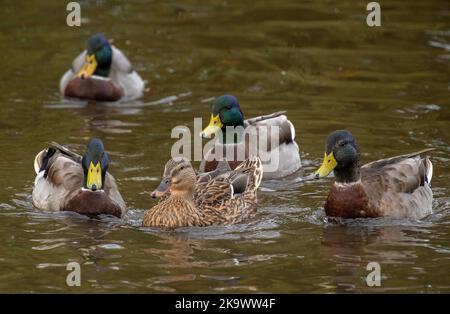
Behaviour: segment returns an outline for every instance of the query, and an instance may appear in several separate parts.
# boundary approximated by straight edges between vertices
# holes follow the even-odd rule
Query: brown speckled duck
[[[50,147],[38,153],[33,164],[37,175],[32,195],[33,203],[38,209],[53,211],[73,211],[81,214],[92,215],[106,214],[121,217],[126,213],[126,206],[118,189],[115,179],[108,171],[109,159],[101,140],[93,138],[88,145],[85,155],[81,156],[56,143],[51,143]]]
[[[196,185],[198,179],[194,170],[188,161],[182,161],[170,170],[170,175],[162,180],[168,182],[161,185],[166,188],[170,194],[156,205],[145,213],[142,226],[149,227],[160,227],[170,229],[181,227],[220,225],[240,222],[250,217],[256,212],[257,198],[257,189],[261,181],[263,173],[261,162],[258,156],[245,161],[234,170],[214,177],[205,177],[201,185]]]
[[[173,169],[177,166],[182,163],[186,163],[192,166],[189,160],[183,157],[176,157],[168,160],[164,167],[163,178],[159,185],[151,194],[151,198],[159,198],[159,202],[163,201],[170,196],[169,186],[170,182],[170,174]],[[207,183],[220,175],[224,175],[228,172],[232,173],[232,170],[227,162],[222,160],[218,164],[216,169],[210,172],[197,174],[196,181],[194,189],[194,199],[197,199],[196,195],[201,193],[204,187]]]
[[[325,204],[325,211],[328,216],[347,218],[358,218],[387,216],[397,218],[407,218],[420,219],[432,213],[433,194],[430,185],[432,177],[433,167],[428,157],[420,158],[421,154],[433,150],[432,148],[409,154],[389,158],[376,161],[360,166],[360,156],[358,144],[349,131],[339,130],[331,133],[328,137],[326,142],[324,159],[321,166],[316,172],[316,177],[327,177],[333,170],[335,178],[335,182],[330,191]]]

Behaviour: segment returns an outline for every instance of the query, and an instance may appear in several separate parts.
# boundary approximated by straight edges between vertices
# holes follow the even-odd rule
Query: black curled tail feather
[[[45,154],[42,158],[42,162],[40,166],[39,172],[44,171],[44,178],[46,178],[48,174],[48,170],[49,160],[53,157],[56,152],[56,150],[55,149],[50,147],[51,148],[48,148]]]
[[[57,143],[53,141],[49,143],[49,147],[58,151],[69,158],[78,163],[81,163],[82,157],[82,156],[76,153],[64,146]]]

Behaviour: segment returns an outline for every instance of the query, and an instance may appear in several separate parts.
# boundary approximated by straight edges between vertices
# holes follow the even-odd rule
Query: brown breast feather
[[[121,209],[118,205],[111,201],[105,192],[96,191],[96,192],[80,190],[77,194],[69,200],[62,210],[65,211],[71,211],[87,215],[94,215],[107,214],[115,216],[121,218]]]
[[[171,229],[182,227],[205,226],[209,224],[205,220],[204,214],[196,208],[195,204],[189,201],[175,197],[171,197],[166,200],[158,204],[146,212],[143,219],[143,226],[148,227],[159,227]]]
[[[354,218],[377,217],[379,216],[377,212],[371,208],[368,197],[361,183],[354,183],[356,184],[342,185],[333,184],[325,205],[325,211],[328,216],[347,218]]]
[[[103,101],[116,101],[123,97],[124,93],[122,88],[118,85],[110,80],[93,79],[91,78],[83,79],[76,77],[70,81],[66,87],[65,92],[65,96],[70,97],[81,99]]]
[[[216,146],[212,148],[210,152],[207,155],[215,153],[215,149],[218,148],[222,148],[223,150],[223,155],[222,155],[227,161],[231,169],[233,170],[242,163],[242,160],[237,160],[239,156],[238,152],[238,148],[239,149],[245,146],[239,145],[233,145],[232,150],[233,148],[233,154],[234,158],[232,159],[227,159],[226,156],[226,150],[225,145],[216,145]],[[208,172],[213,171],[217,168],[218,162],[219,161],[214,159],[214,160],[209,161],[205,160],[204,163],[204,169],[202,169],[202,172]],[[246,151],[244,154],[244,159],[248,157]]]

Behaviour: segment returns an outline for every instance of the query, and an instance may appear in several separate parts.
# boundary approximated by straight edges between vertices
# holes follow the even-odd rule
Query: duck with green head
[[[244,128],[244,116],[239,104],[237,98],[231,95],[225,95],[217,98],[214,102],[212,106],[212,111],[209,124],[202,132],[201,135],[203,137],[210,137],[220,131],[221,131],[222,135],[223,136],[218,139],[224,143],[234,143],[238,142],[243,139],[237,139],[234,137],[227,140],[227,127],[240,127]]]
[[[283,112],[279,112],[244,120],[244,114],[236,97],[232,95],[224,95],[219,97],[213,102],[209,124],[200,134],[204,139],[214,135],[217,140],[214,145],[207,153],[200,166],[200,172],[208,172],[215,169],[219,161],[225,158],[233,169],[252,154],[256,155],[261,158],[264,168],[264,179],[280,178],[291,174],[298,170],[301,166],[298,144],[295,141],[295,128]]]
[[[330,173],[334,172],[335,182],[330,191],[325,204],[325,211],[328,216],[347,218],[360,218],[388,216],[398,218],[409,218],[420,219],[431,213],[433,196],[430,186],[433,167],[428,157],[421,158],[421,155],[434,149],[427,149],[417,152],[375,161],[361,166],[359,146],[351,133],[345,130],[331,132],[326,141],[324,158],[321,166],[315,173],[317,178],[327,177]]]
[[[113,176],[108,172],[109,158],[100,139],[92,139],[88,145],[85,154],[81,156],[56,143],[52,143],[49,147],[36,155],[34,165],[36,173],[35,183],[32,195],[34,205],[40,209],[54,211],[73,211],[81,214],[92,215],[106,214],[121,217],[126,211],[126,207]]]
[[[131,100],[142,96],[145,84],[137,72],[133,70],[132,65],[121,51],[110,43],[103,34],[95,34],[88,39],[86,45],[86,50],[81,53],[73,62],[71,68],[65,73],[60,82],[60,89],[63,96],[86,100],[109,101],[116,101],[122,99]]]

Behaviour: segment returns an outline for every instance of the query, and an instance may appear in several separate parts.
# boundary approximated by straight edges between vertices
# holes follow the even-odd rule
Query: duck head
[[[157,198],[162,197],[168,190],[169,192],[170,186],[171,178],[170,178],[172,170],[178,166],[183,163],[192,167],[192,166],[188,159],[187,159],[183,157],[175,157],[168,160],[164,168],[163,178],[162,180],[156,189],[151,193],[151,197],[153,198]]]
[[[215,134],[221,129],[225,136],[226,127],[228,126],[235,127],[240,126],[244,126],[244,116],[241,109],[238,101],[236,97],[231,95],[224,95],[217,98],[214,102],[212,106],[212,111],[209,124],[200,134],[201,138],[202,137],[208,138]]]
[[[78,76],[82,78],[88,78],[93,75],[96,75],[104,77],[108,77],[110,72],[112,60],[112,49],[110,44],[106,37],[102,34],[95,34],[88,39],[86,45],[86,53],[85,62],[81,70],[79,71]]]
[[[190,163],[183,162],[174,168],[171,173],[170,178],[170,189],[171,195],[177,196],[178,195],[192,198],[194,190],[196,179],[196,174]]]
[[[109,164],[109,158],[107,154],[104,150],[103,142],[99,139],[92,139],[87,146],[87,150],[82,159],[82,166],[84,173],[84,181],[83,186],[84,188],[92,191],[103,190],[104,188],[105,177]]]
[[[349,183],[358,181],[360,178],[360,156],[358,144],[351,133],[345,130],[338,130],[329,134],[329,135],[326,141],[324,158],[321,166],[315,173],[316,177],[320,178],[328,176],[333,170],[337,182],[342,183]]]

